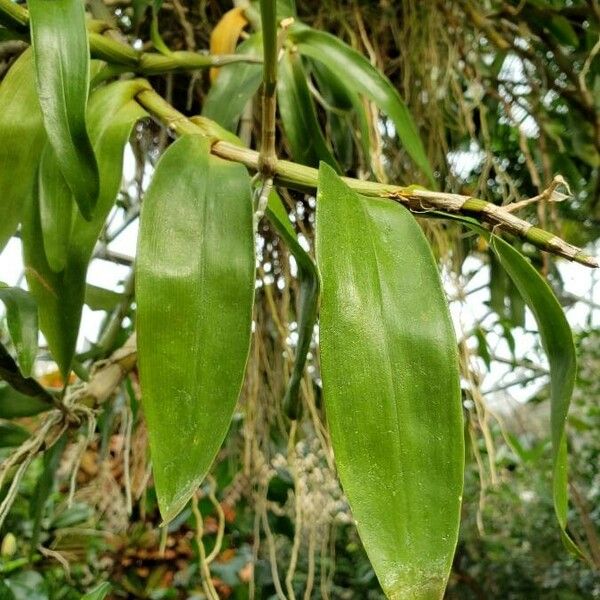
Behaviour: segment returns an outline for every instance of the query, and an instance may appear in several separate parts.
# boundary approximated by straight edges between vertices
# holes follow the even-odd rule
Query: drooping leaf
[[[0,418],[5,419],[13,419],[33,416],[52,409],[54,405],[51,398],[45,396],[36,397],[19,393],[12,387],[4,383],[0,383]]]
[[[575,347],[571,329],[561,306],[549,285],[528,260],[517,250],[501,238],[493,236],[476,221],[469,218],[442,214],[442,216],[462,223],[488,240],[500,263],[532,312],[537,323],[543,347],[548,359],[550,370],[551,422],[551,433],[553,457],[553,495],[554,507],[564,544],[571,551],[579,555],[580,550],[566,532],[568,512],[568,476],[567,439],[565,429],[571,399],[574,388],[577,364]]]
[[[430,600],[442,598],[457,542],[463,478],[464,449],[459,372],[456,341],[437,268],[422,231],[410,213],[399,204],[361,197],[349,189],[328,166],[321,165],[317,201],[316,250],[321,279],[320,344],[324,401],[337,467],[367,554],[387,596],[396,600]]]
[[[10,287],[0,282],[0,300],[6,306],[6,316],[8,329],[17,354],[20,370],[26,377],[30,375],[37,355],[38,347],[38,328],[37,307],[35,301],[29,293],[20,288]]]
[[[210,41],[210,55],[229,54],[234,52],[241,33],[248,23],[243,6],[236,6],[225,13],[211,32]],[[218,68],[213,67],[210,71],[210,77],[212,83],[217,77],[219,72]]]
[[[230,131],[235,132],[241,115],[247,103],[256,94],[262,79],[262,68],[261,64],[243,63],[234,63],[220,68],[219,76],[214,82],[204,101],[202,109],[202,116],[209,118]],[[260,33],[255,33],[238,46],[237,53],[258,56],[262,56],[262,37]]]
[[[317,314],[319,291],[319,280],[316,265],[310,256],[300,244],[279,195],[273,190],[270,195],[265,214],[290,251],[296,262],[298,270],[298,279],[300,285],[297,314],[298,337],[294,362],[284,399],[283,405],[288,417],[295,419],[299,417],[299,411],[298,394],[311,341]]]
[[[37,81],[39,101],[49,142],[54,150],[57,162],[83,216],[90,220],[98,198],[99,188],[99,175],[95,156],[86,126],[86,109],[89,85],[90,63],[84,4],[81,0],[29,0],[31,38]]]
[[[343,74],[344,81],[356,91],[372,100],[393,122],[399,139],[408,154],[428,179],[431,185],[435,185],[433,174],[417,128],[403,100],[387,78],[368,62],[366,58],[331,34],[313,29],[300,23],[290,28],[290,37],[298,47],[300,53],[322,62],[332,71]]]
[[[43,469],[36,483],[30,503],[30,516],[33,521],[32,528],[31,553],[33,553],[38,545],[44,511],[47,501],[51,494],[55,484],[55,475],[59,465],[61,457],[66,445],[69,434],[65,431],[52,447],[45,451],[43,457]]]
[[[307,75],[303,66],[301,57],[297,53],[287,50],[279,62],[277,88],[278,104],[286,139],[289,144],[292,156],[295,161],[310,166],[317,166],[321,160],[325,162],[339,171],[339,167],[328,146],[318,121],[313,101],[307,83]]]
[[[111,589],[111,585],[107,582],[103,582],[97,586],[92,590],[84,595],[81,600],[103,600],[107,596]]]
[[[37,176],[37,168],[45,136],[35,83],[32,52],[28,49],[13,64],[0,85],[0,130],[2,134],[0,146],[0,251],[4,248],[9,239],[15,232],[19,223],[26,200],[31,193]]]
[[[162,517],[168,523],[183,508],[206,474],[226,434],[240,390],[249,349],[255,274],[252,203],[249,176],[244,167],[210,156],[208,139],[201,136],[184,136],[171,145],[159,162],[142,208],[136,271],[138,356],[144,409],[148,425],[155,484]]]
[[[551,394],[551,432],[553,452],[553,492],[555,512],[561,528],[564,541],[571,550],[577,551],[575,546],[566,533],[568,506],[568,481],[567,442],[565,428],[571,398],[575,382],[576,368],[576,351],[571,330],[563,310],[548,284],[524,256],[509,244],[500,238],[494,237],[491,246],[496,253],[500,262],[512,280],[535,317],[544,349],[550,366]]]
[[[74,214],[74,198],[63,176],[57,161],[56,156],[51,144],[47,142],[42,153],[39,169],[38,191],[39,195],[40,219],[44,249],[49,266],[56,272],[62,271],[66,267],[70,237]]]
[[[90,132],[98,159],[100,174],[100,193],[93,219],[86,221],[79,212],[75,213],[66,264],[63,270],[57,273],[48,264],[42,240],[38,195],[34,193],[24,216],[22,231],[24,259],[28,284],[32,294],[37,301],[40,325],[53,356],[59,365],[64,377],[68,374],[74,354],[85,293],[85,280],[87,269],[96,241],[108,214],[114,203],[121,183],[124,147],[128,140],[134,124],[147,114],[133,98],[146,84],[138,80],[115,82],[92,93],[88,114],[89,118]]]
[[[30,433],[24,428],[13,423],[6,423],[0,422],[0,448],[17,447],[30,437]]]

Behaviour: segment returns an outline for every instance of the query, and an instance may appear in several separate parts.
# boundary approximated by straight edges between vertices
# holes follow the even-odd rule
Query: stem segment
[[[368,196],[391,199],[400,202],[415,214],[426,216],[437,211],[474,217],[478,220],[527,241],[540,249],[590,267],[598,267],[597,258],[586,255],[577,247],[548,232],[534,226],[501,207],[479,199],[468,196],[427,190],[418,186],[398,186],[344,177],[346,184],[358,193]],[[140,104],[158,120],[179,135],[188,134],[210,135],[206,129],[195,124],[175,109],[153,90],[143,90],[136,97]],[[303,191],[313,191],[317,187],[318,173],[316,169],[284,160],[277,160],[274,170],[274,180],[283,186]],[[226,141],[215,140],[211,148],[212,153],[227,160],[241,163],[251,170],[260,172],[261,162],[259,152]]]
[[[264,55],[262,99],[262,120],[261,141],[259,161],[259,172],[266,177],[272,176],[275,172],[277,161],[275,146],[276,120],[276,94],[277,72],[277,33],[276,4],[275,0],[261,0],[260,4],[263,34],[263,51]]]

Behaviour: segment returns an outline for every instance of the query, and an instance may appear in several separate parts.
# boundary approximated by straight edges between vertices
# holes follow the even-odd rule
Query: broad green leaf
[[[249,349],[255,277],[252,201],[249,176],[244,167],[210,155],[208,140],[201,136],[184,136],[171,145],[159,162],[142,207],[136,270],[138,357],[144,410],[148,425],[155,484],[162,518],[167,522],[173,519],[185,505],[206,474],[226,434],[242,384]]]
[[[318,31],[298,23],[290,29],[289,36],[297,46],[301,54],[322,62],[332,71],[343,74],[343,81],[354,90],[370,99],[393,121],[399,140],[415,163],[427,177],[431,185],[435,185],[433,174],[417,128],[403,100],[387,78],[368,62],[366,58],[329,33]]]
[[[325,162],[339,171],[339,167],[333,157],[321,130],[317,117],[314,104],[307,83],[307,75],[302,64],[302,58],[298,53],[287,50],[279,62],[277,88],[279,110],[285,134],[286,139],[289,144],[292,156],[295,161],[309,166],[317,166],[321,160]]]
[[[299,416],[298,394],[311,341],[317,314],[319,291],[319,279],[315,263],[309,255],[300,244],[279,195],[273,190],[270,195],[265,214],[294,257],[298,268],[299,292],[297,314],[298,338],[294,362],[283,403],[285,410],[289,417],[295,419]]]
[[[107,582],[103,582],[94,588],[94,589],[82,596],[81,600],[103,600],[107,596],[111,589],[111,585]]]
[[[367,553],[386,595],[393,600],[440,600],[443,595],[457,541],[463,481],[464,446],[457,344],[436,265],[422,231],[410,213],[398,203],[361,197],[349,189],[329,167],[321,164],[317,200],[316,235],[317,262],[321,277],[320,346],[324,402],[338,471]]]
[[[41,156],[38,178],[40,217],[44,248],[48,263],[52,270],[58,272],[64,269],[66,264],[73,218],[74,199],[61,171],[51,144],[47,142]]]
[[[44,511],[47,501],[51,494],[55,484],[55,475],[68,439],[68,433],[64,432],[60,437],[52,446],[44,452],[43,459],[43,467],[35,486],[30,503],[29,508],[30,516],[33,522],[32,527],[31,551],[32,555],[38,545]]]
[[[575,383],[576,369],[576,352],[572,332],[561,305],[546,281],[523,255],[501,238],[493,236],[473,219],[442,214],[442,216],[461,222],[481,235],[490,242],[490,246],[535,317],[543,346],[550,365],[551,418],[551,434],[553,454],[553,498],[555,511],[561,530],[561,535],[566,547],[573,552],[579,554],[579,549],[567,534],[568,500],[568,478],[567,439],[565,429],[571,399]]]
[[[15,232],[19,223],[26,200],[31,193],[37,176],[37,167],[44,142],[45,134],[35,84],[32,52],[28,49],[13,64],[0,85],[0,130],[1,134],[0,149],[0,231],[0,251],[4,248],[9,239]]]
[[[98,167],[86,126],[86,108],[89,84],[90,63],[84,4],[81,0],[29,0],[28,5],[30,17],[31,39],[37,78],[38,94],[45,127],[51,145],[55,152],[58,164],[83,216],[90,221],[98,198],[99,188]]]
[[[10,287],[0,282],[0,300],[6,306],[6,318],[10,336],[16,351],[20,370],[26,377],[30,375],[37,355],[38,347],[38,326],[37,307],[35,301],[29,293],[20,288]]]
[[[235,63],[220,67],[219,76],[215,81],[204,101],[202,109],[202,116],[209,118],[230,131],[235,132],[241,115],[248,101],[256,94],[262,79],[262,68],[261,64],[241,63]],[[237,53],[258,56],[262,56],[262,37],[260,33],[255,33],[238,46]]]
[[[146,114],[133,98],[146,84],[138,80],[115,82],[92,93],[88,112],[91,137],[93,141],[100,171],[100,193],[93,219],[86,221],[79,212],[75,213],[65,269],[57,273],[49,266],[42,240],[38,193],[33,194],[24,217],[22,231],[24,259],[28,284],[32,294],[37,301],[40,327],[46,338],[50,349],[64,376],[69,373],[74,353],[85,295],[85,280],[88,264],[101,229],[114,203],[121,184],[124,147],[129,139],[134,124]]]
[[[46,411],[51,410],[54,406],[51,400],[47,396],[34,397],[19,393],[10,386],[0,382],[0,418],[7,419],[12,419],[33,416]]]
[[[13,423],[6,423],[0,422],[0,448],[17,447],[30,437],[30,433],[22,427]]]

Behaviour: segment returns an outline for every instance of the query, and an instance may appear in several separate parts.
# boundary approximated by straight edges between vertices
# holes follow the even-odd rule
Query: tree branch
[[[504,208],[470,196],[432,191],[418,186],[409,186],[405,187],[355,179],[345,177],[344,180],[349,187],[361,194],[368,196],[392,199],[401,203],[414,213],[426,216],[428,212],[439,211],[473,217],[494,227],[527,241],[540,249],[590,267],[599,267],[596,258],[587,255],[579,248],[572,245],[551,233],[534,226],[512,214]],[[259,171],[259,153],[245,147],[214,138],[214,132],[194,123],[174,108],[153,90],[144,90],[137,95],[137,100],[151,115],[178,135],[191,134],[199,134],[211,137],[213,141],[211,149],[212,153],[227,160],[241,163],[251,170]],[[275,180],[284,186],[303,191],[312,191],[317,188],[318,173],[316,169],[280,159],[275,166]]]

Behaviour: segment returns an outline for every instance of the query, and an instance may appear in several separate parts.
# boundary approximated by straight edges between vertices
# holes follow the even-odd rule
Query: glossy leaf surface
[[[38,327],[37,306],[31,295],[26,291],[20,288],[10,287],[0,282],[0,300],[6,306],[6,320],[10,335],[17,354],[20,371],[26,376],[30,375],[37,355],[38,347]]]
[[[397,600],[434,600],[443,596],[457,540],[463,480],[464,450],[461,400],[456,340],[434,258],[419,226],[407,209],[393,202],[360,197],[349,189],[329,167],[321,164],[317,199],[316,250],[321,279],[320,344],[324,401],[338,471],[368,556],[387,596]]]
[[[85,295],[85,281],[87,269],[95,244],[106,218],[114,203],[121,183],[124,147],[129,139],[134,124],[146,114],[133,97],[145,85],[136,79],[112,84],[96,91],[90,99],[89,113],[90,131],[98,158],[100,173],[100,193],[93,219],[86,221],[79,212],[75,213],[65,268],[56,273],[48,263],[43,242],[39,205],[39,194],[34,194],[24,217],[22,230],[24,259],[28,284],[32,294],[37,301],[40,327],[46,338],[51,352],[65,376],[69,372],[74,353]]]
[[[318,166],[320,159],[338,170],[340,170],[327,144],[316,115],[315,108],[307,83],[307,74],[304,69],[300,55],[294,52],[286,51],[279,63],[277,89],[279,110],[287,141],[290,145],[291,155],[295,161],[310,166]]]
[[[248,101],[256,94],[262,79],[262,68],[261,64],[243,63],[234,63],[220,68],[218,77],[214,82],[204,101],[202,109],[202,115],[216,122],[228,130],[235,133],[241,115]],[[262,56],[262,36],[258,33],[251,36],[238,46],[237,52],[241,54],[248,54],[256,56]]]
[[[136,271],[138,357],[142,390],[142,400],[150,434],[150,447],[159,506],[164,520],[168,522],[183,508],[206,474],[226,434],[242,384],[249,348],[255,280],[255,267],[252,204],[249,175],[244,167],[209,155],[209,141],[201,136],[184,136],[169,147],[159,162],[142,208]]]
[[[39,194],[40,220],[44,247],[48,264],[54,271],[59,272],[66,266],[73,218],[74,199],[60,169],[52,146],[46,142],[40,161],[38,186]]]
[[[290,29],[290,36],[297,45],[300,53],[322,62],[335,73],[343,73],[343,80],[357,92],[372,100],[394,123],[399,140],[415,163],[427,177],[431,184],[435,183],[432,171],[417,128],[403,100],[387,78],[371,65],[367,59],[333,35],[298,24]]]
[[[27,198],[31,195],[37,175],[37,168],[45,136],[35,83],[32,51],[28,49],[14,63],[0,84],[0,130],[2,134],[0,146],[0,252],[17,229]]]
[[[28,5],[30,16],[31,40],[33,49],[39,99],[46,131],[62,173],[84,217],[90,219],[98,197],[99,189],[98,167],[86,126],[86,109],[88,94],[90,64],[84,4],[81,0],[29,0]]]

